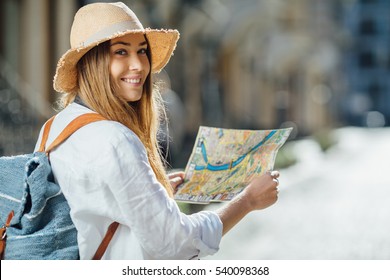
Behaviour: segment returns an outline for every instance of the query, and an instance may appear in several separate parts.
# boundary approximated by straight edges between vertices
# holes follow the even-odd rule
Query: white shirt
[[[78,231],[78,241],[81,259],[91,259],[105,234],[108,227],[114,220],[120,224],[102,259],[189,259],[213,254],[218,251],[222,233],[222,222],[215,212],[204,211],[191,215],[181,213],[175,201],[168,196],[166,190],[157,180],[148,161],[145,148],[137,136],[129,129],[120,123],[112,121],[99,121],[87,125],[77,131],[57,148],[50,153],[50,160],[54,176],[61,188],[71,208],[71,217]],[[47,144],[47,147],[73,119],[82,114],[93,112],[86,107],[73,103],[67,107],[56,116],[52,125]],[[42,133],[42,129],[35,149],[39,149]]]

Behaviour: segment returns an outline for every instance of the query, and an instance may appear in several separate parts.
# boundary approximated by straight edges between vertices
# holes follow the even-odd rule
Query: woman
[[[54,119],[48,141],[48,146],[66,125],[78,116],[85,113],[96,112],[108,119],[90,124],[79,130],[50,154],[51,165],[55,177],[70,205],[72,219],[78,231],[78,241],[81,259],[90,259],[101,241],[109,225],[114,221],[121,223],[102,259],[191,259],[213,254],[218,250],[221,237],[251,211],[271,206],[277,199],[278,172],[270,173],[253,180],[241,194],[217,212],[204,211],[191,215],[182,214],[172,198],[175,187],[182,182],[184,174],[180,172],[167,176],[159,152],[157,138],[161,105],[158,91],[152,89],[151,75],[164,67],[174,51],[179,34],[176,30],[162,30],[144,29],[134,13],[126,5],[120,3],[97,3],[84,6],[76,13],[71,32],[71,49],[63,55],[58,64],[54,84],[56,90],[63,93],[62,102],[64,108]]]

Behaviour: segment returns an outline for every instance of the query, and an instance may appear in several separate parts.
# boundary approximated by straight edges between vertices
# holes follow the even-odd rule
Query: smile
[[[127,83],[133,84],[137,84],[141,83],[141,79],[140,78],[138,79],[134,79],[122,78],[121,80]]]

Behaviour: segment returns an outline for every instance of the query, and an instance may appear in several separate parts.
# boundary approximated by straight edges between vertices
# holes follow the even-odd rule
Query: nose
[[[142,70],[143,66],[142,62],[138,55],[134,54],[136,55],[131,55],[129,59],[129,69],[132,70],[138,70],[138,71]]]

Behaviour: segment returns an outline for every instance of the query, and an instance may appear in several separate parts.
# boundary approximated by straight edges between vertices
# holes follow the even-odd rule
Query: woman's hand
[[[259,177],[254,178],[244,190],[240,195],[246,197],[244,198],[247,202],[251,210],[250,211],[263,209],[269,207],[277,201],[278,197],[278,187],[279,183],[278,179],[280,175],[278,171],[271,171]]]
[[[259,177],[254,178],[244,190],[237,196],[223,207],[217,212],[223,224],[223,234],[227,233],[232,228],[251,211],[267,208],[276,202],[278,197],[278,189],[279,181],[278,183],[279,171],[271,171]]]
[[[184,178],[185,174],[183,171],[177,171],[179,172],[175,172],[168,174],[168,176],[169,180],[173,189],[174,194],[177,190],[177,187],[184,182]]]

